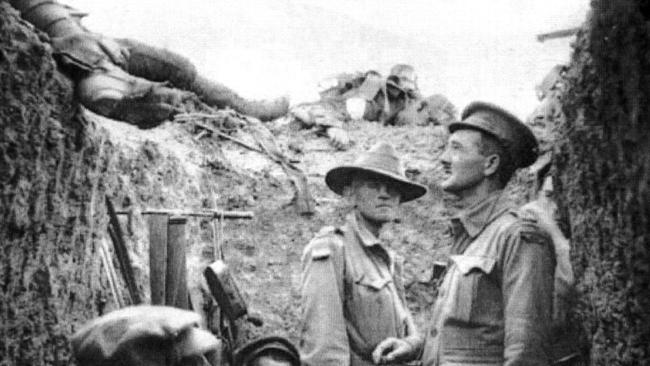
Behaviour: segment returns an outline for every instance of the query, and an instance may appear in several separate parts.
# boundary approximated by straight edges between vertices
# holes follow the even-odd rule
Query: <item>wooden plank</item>
[[[183,217],[170,217],[168,222],[167,243],[167,266],[165,292],[165,304],[171,306],[188,310],[187,270],[186,265],[186,229],[187,218]]]
[[[574,28],[564,29],[550,32],[537,35],[537,39],[539,42],[543,42],[550,39],[554,39],[568,37],[572,36],[578,33],[581,28],[580,27],[576,27]]]
[[[121,294],[117,285],[116,276],[109,253],[106,242],[104,238],[100,241],[99,252],[102,263],[106,273],[107,279],[109,283],[114,300],[119,309],[124,307],[124,302]]]
[[[110,199],[106,195],[105,197],[106,206],[109,216],[109,227],[108,232],[113,242],[115,251],[121,270],[124,279],[131,299],[131,304],[139,304],[142,302],[136,282],[128,251],[117,215]]]
[[[166,214],[153,214],[148,216],[149,246],[150,278],[151,300],[151,304],[156,305],[165,305],[165,289],[167,265],[167,250],[168,222],[169,216]]]

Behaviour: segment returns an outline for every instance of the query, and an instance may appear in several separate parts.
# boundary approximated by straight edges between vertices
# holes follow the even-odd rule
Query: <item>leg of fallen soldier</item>
[[[288,101],[285,97],[274,100],[249,100],[240,96],[232,89],[222,84],[208,79],[198,74],[194,65],[185,57],[168,50],[152,46],[130,39],[121,39],[117,41],[128,50],[129,56],[124,68],[129,73],[150,80],[161,82],[169,81],[175,87],[196,93],[206,104],[220,108],[229,107],[239,112],[265,120],[276,118],[287,113],[288,109]]]
[[[128,57],[124,69],[130,74],[150,80],[160,82],[169,82],[176,87],[183,89],[188,89],[194,81],[197,75],[196,67],[185,57],[178,54],[162,48],[154,47],[138,41],[130,39],[118,39],[117,42],[128,50]]]

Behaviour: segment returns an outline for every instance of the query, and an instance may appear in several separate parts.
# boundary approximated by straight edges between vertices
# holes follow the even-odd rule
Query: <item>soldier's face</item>
[[[395,187],[395,183],[385,178],[367,175],[360,175],[355,177],[351,185],[352,189],[351,196],[352,202],[361,215],[368,220],[379,224],[383,224],[395,220],[400,200],[400,193]]]
[[[480,132],[466,129],[455,131],[449,138],[445,149],[440,158],[445,176],[441,184],[441,188],[448,192],[460,195],[464,193],[469,192],[483,182],[485,178],[484,169],[487,158],[479,153],[479,144],[482,137]]]
[[[386,88],[389,100],[395,100],[403,98],[404,93],[405,92],[400,89],[388,83]]]

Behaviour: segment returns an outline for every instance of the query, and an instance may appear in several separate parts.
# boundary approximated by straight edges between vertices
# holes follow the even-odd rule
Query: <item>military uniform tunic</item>
[[[325,228],[305,248],[302,261],[303,266],[302,285],[302,323],[300,347],[303,365],[325,366],[329,365],[344,366],[372,365],[371,354],[378,343],[388,337],[402,338],[415,330],[412,318],[404,304],[400,268],[392,254],[383,247],[378,239],[366,229],[359,226],[354,214],[350,214],[342,228]]]
[[[424,366],[443,365],[547,365],[549,361],[547,353],[549,330],[551,322],[555,259],[551,243],[548,236],[532,223],[521,220],[499,191],[465,211],[462,215],[452,219],[452,232],[454,237],[450,258],[450,265],[441,285],[439,295],[434,306],[430,327],[426,334],[422,358]]]

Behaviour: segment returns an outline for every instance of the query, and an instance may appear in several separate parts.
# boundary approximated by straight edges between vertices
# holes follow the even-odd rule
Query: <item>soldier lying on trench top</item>
[[[178,106],[194,94],[203,102],[217,108],[229,107],[239,112],[265,120],[270,120],[286,114],[288,110],[288,100],[285,96],[271,101],[245,99],[226,86],[203,77],[188,59],[171,51],[151,46],[135,40],[113,38],[89,31],[80,23],[85,14],[53,0],[10,0],[11,5],[21,13],[21,17],[48,35],[57,65],[75,83],[76,96],[84,107],[98,114],[131,123],[143,128],[154,127],[180,111]]]
[[[338,166],[328,172],[325,179],[329,188],[346,199],[353,207],[342,227],[324,227],[305,248],[302,260],[303,269],[301,292],[302,298],[301,337],[300,346],[303,365],[311,366],[372,365],[372,352],[379,342],[388,337],[403,339],[413,337],[418,340],[418,332],[405,302],[401,274],[401,261],[388,250],[378,237],[384,224],[395,220],[399,204],[419,198],[427,192],[426,187],[410,181],[404,175],[399,159],[391,145],[381,143],[361,155],[353,164]]]
[[[348,123],[358,120],[375,121],[385,125],[415,125],[422,126],[430,124],[437,125],[447,125],[456,119],[456,110],[449,100],[441,94],[435,94],[423,99],[417,85],[417,76],[412,65],[398,64],[391,68],[389,76],[385,79],[377,72],[373,70],[363,73],[337,75],[336,77],[324,80],[321,86],[320,101],[300,104],[293,107],[290,112],[291,123],[296,127],[309,128],[315,127],[329,137],[332,146],[341,150],[347,150],[353,143],[347,131]]]

